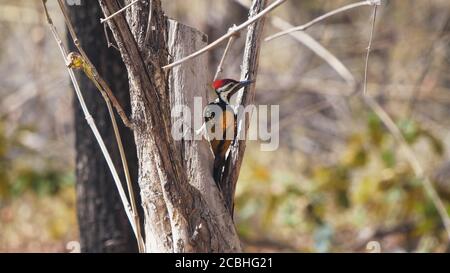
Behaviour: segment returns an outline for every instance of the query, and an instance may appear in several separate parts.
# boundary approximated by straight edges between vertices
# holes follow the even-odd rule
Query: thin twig
[[[307,29],[315,24],[324,20],[332,16],[348,10],[356,8],[361,6],[372,5],[380,5],[380,1],[378,0],[368,0],[350,4],[345,6],[334,10],[318,17],[305,24],[285,30],[277,33],[270,36],[265,39],[266,42],[274,39],[288,34],[292,32],[299,31],[303,31]]]
[[[288,116],[279,121],[279,131],[281,132],[294,122],[300,117],[301,117],[305,118],[318,112],[326,109],[332,106],[331,102],[328,100],[322,100],[310,105],[309,105],[303,109],[299,109],[299,111],[296,111],[292,113]],[[344,94],[346,100],[348,101],[354,97],[358,92],[356,88],[349,94]]]
[[[108,48],[112,47],[113,48],[119,51],[118,47],[116,46],[112,43],[110,41],[107,28],[107,26],[105,23],[104,28],[104,32]]]
[[[377,10],[378,5],[375,5],[373,11],[373,17],[370,35],[365,62],[364,78],[363,91],[363,95],[366,95],[367,93],[367,88],[368,74],[368,70],[369,60],[372,44],[375,26]]]
[[[75,45],[82,56],[86,62],[90,67],[92,71],[92,75],[95,79],[102,87],[102,88],[107,94],[112,103],[122,120],[125,125],[131,129],[134,129],[134,125],[128,118],[125,112],[113,93],[107,84],[104,80],[99,74],[86,53],[83,48],[82,48],[72,25],[66,9],[62,0],[58,0],[58,3],[63,14],[67,27]]]
[[[139,217],[137,207],[137,203],[135,197],[130,174],[128,164],[123,146],[121,137],[114,114],[111,104],[108,99],[105,92],[102,92],[107,103],[107,107],[112,121],[113,128],[118,146],[124,172],[128,191],[133,215],[135,224],[136,225],[137,243],[140,254],[141,253],[145,252],[145,245],[143,240],[142,235]]]
[[[87,121],[97,140],[113,176],[115,182],[118,187],[119,193],[125,208],[126,213],[131,224],[134,230],[135,230],[134,222],[131,216],[131,209],[122,187],[121,186],[121,182],[108,151],[92,117],[89,112],[86,105],[74,73],[72,69],[68,67],[67,69],[70,77],[74,86],[75,91],[83,112]],[[46,0],[42,0],[43,7],[46,15],[47,21],[64,60],[66,63],[67,52],[63,45],[59,35],[48,12],[46,5]]]
[[[76,53],[69,53],[70,59],[69,67],[74,68],[82,69],[88,78],[89,77],[96,87],[99,90],[103,97],[107,106],[113,127],[114,133],[116,138],[116,142],[118,146],[124,172],[128,189],[130,201],[137,230],[137,234],[141,235],[140,225],[139,220],[134,193],[133,189],[126,156],[124,151],[123,144],[114,113],[111,103],[108,97],[106,92],[103,90],[101,85],[92,77],[92,73],[91,68],[85,61],[82,56]],[[139,243],[138,243],[139,251],[144,253],[144,245]],[[144,240],[137,240],[140,242]]]
[[[262,11],[253,17],[238,26],[233,28],[224,35],[213,42],[207,46],[195,52],[190,55],[163,67],[165,69],[169,69],[179,65],[186,61],[196,57],[216,47],[229,38],[242,30],[248,26],[255,22],[280,5],[287,0],[277,0]]]
[[[447,233],[448,239],[450,242],[450,221],[449,216],[443,203],[426,174],[422,167],[413,150],[407,143],[403,135],[400,130],[394,122],[390,117],[378,103],[372,98],[368,96],[363,96],[365,102],[377,115],[385,125],[400,145],[405,157],[408,161],[412,168],[416,176],[421,182],[438,212],[444,225],[445,229]]]
[[[153,4],[152,0],[149,0],[149,12],[147,24],[147,28],[145,36],[145,43],[148,43],[150,38],[150,34],[152,30],[151,28],[152,14],[152,4]]]
[[[111,19],[115,16],[121,13],[139,1],[140,0],[136,0],[132,2],[127,5],[121,9],[117,11],[105,18],[101,18],[100,21],[102,23],[104,23]]]
[[[355,79],[353,75],[345,65],[335,56],[323,46],[315,39],[305,32],[292,32],[288,34],[299,42],[308,48],[327,63],[346,81],[349,86],[355,86]],[[270,22],[273,26],[279,29],[284,30],[289,29],[293,27],[290,23],[283,19],[277,16],[272,16]],[[250,6],[242,0],[233,0],[237,3],[244,7],[248,8]]]
[[[312,37],[306,33],[302,32],[292,32],[288,34],[307,47],[326,62],[343,78],[353,91],[347,95],[348,99],[352,98],[356,93],[356,84],[354,76],[344,64],[335,56]],[[294,113],[287,119],[287,123],[284,119],[280,124],[280,131],[290,122],[299,116],[308,116],[331,106],[330,101],[324,100],[299,111]],[[282,30],[292,28],[292,25],[283,19],[277,16],[273,16],[270,21],[273,26]],[[237,3],[244,7],[248,8],[248,5],[242,0],[233,0]]]
[[[355,79],[353,75],[347,67],[335,56],[328,50],[312,37],[304,32],[292,32],[288,34],[304,45],[312,51],[319,57],[321,58],[333,68],[346,82],[350,86],[355,86]],[[281,29],[285,29],[291,27],[292,25],[284,20],[278,17],[274,16],[271,20],[272,25],[277,28]]]
[[[433,54],[435,50],[437,45],[440,44],[440,38],[446,34],[445,28],[450,21],[450,19],[448,16],[449,12],[447,11],[443,17],[444,18],[437,29],[435,29],[435,33],[431,39],[431,44],[427,52],[424,56],[425,63],[422,67],[420,75],[417,79],[414,89],[411,93],[410,99],[405,116],[410,116],[413,114],[415,106],[420,97],[423,90],[423,84],[426,78],[429,74],[430,68],[435,58],[434,58]]]
[[[67,67],[68,72],[72,82],[83,112],[88,123],[101,149],[113,177],[126,213],[139,245],[142,247],[144,244],[142,237],[139,232],[140,229],[139,222],[136,222],[136,214],[132,211],[116,169],[110,155],[98,130],[93,119],[88,110],[81,92],[79,86],[72,68]],[[46,0],[42,0],[43,7],[46,15],[47,21],[52,32],[53,36],[57,43],[65,63],[67,63],[67,52],[63,45],[59,35],[48,12],[46,4]],[[120,139],[120,135],[116,133],[116,137],[118,137],[119,148],[123,162],[127,179],[129,181],[129,175],[126,160],[122,157],[123,151],[122,143]],[[109,112],[112,119],[115,132],[118,131],[111,105],[106,94],[102,92],[108,107]],[[142,252],[146,250],[142,248]]]
[[[118,147],[123,169],[125,175],[133,216],[136,232],[137,241],[139,252],[144,252],[145,248],[142,236],[137,208],[131,178],[129,171],[127,160],[124,150],[122,141],[116,120],[111,106],[110,99],[118,105],[121,106],[107,84],[100,76],[80,44],[73,26],[62,1],[63,0],[58,0],[59,5],[61,10],[64,15],[65,21],[74,42],[81,54],[82,60],[84,64],[83,69],[87,76],[93,81],[97,88],[101,93],[107,105]],[[122,108],[120,107],[121,112],[118,109],[119,116],[126,115]]]
[[[439,214],[446,230],[448,239],[450,242],[450,219],[444,204],[443,203],[428,177],[426,176],[425,172],[411,147],[408,144],[401,131],[386,111],[380,106],[376,100],[369,96],[363,96],[364,102],[369,106],[385,125],[392,135],[400,145],[400,147],[405,157],[411,166],[417,178],[421,181],[424,188],[433,203]],[[373,18],[369,44],[366,59],[364,89],[366,89],[367,83],[367,73],[371,43],[374,31],[376,16],[377,4],[374,8]]]
[[[235,36],[231,36],[228,41],[227,45],[225,49],[219,64],[216,71],[214,78],[214,80],[216,80],[223,69],[223,65],[226,58],[228,52],[233,42],[234,42]]]

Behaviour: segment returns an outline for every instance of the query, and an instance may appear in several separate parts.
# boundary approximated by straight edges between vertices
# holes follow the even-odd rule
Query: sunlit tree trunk
[[[200,48],[206,44],[206,37],[196,30],[173,21],[169,21],[164,15],[160,0],[153,0],[150,8],[147,2],[137,2],[128,9],[126,16],[120,14],[113,17],[108,23],[116,40],[128,71],[133,120],[136,126],[134,133],[139,163],[139,183],[145,219],[146,250],[150,252],[233,252],[242,251],[230,212],[226,208],[225,203],[212,177],[212,154],[207,152],[209,148],[207,141],[188,141],[176,142],[171,134],[171,111],[177,102],[192,105],[194,96],[205,97],[207,85],[207,63],[205,57],[197,58],[170,71],[165,71],[161,68],[168,63],[171,58],[178,58]],[[116,2],[99,0],[106,17],[121,9]],[[151,19],[149,25],[149,11],[151,11]]]

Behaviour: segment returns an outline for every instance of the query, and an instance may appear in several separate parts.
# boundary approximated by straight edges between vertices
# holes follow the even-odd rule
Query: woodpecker
[[[220,79],[214,81],[212,85],[218,98],[207,105],[204,112],[204,119],[206,127],[207,137],[210,143],[214,156],[213,178],[218,186],[222,176],[223,168],[225,164],[226,156],[228,150],[230,146],[235,139],[237,134],[237,115],[230,102],[233,95],[242,88],[248,86],[253,82],[252,80],[238,81],[231,79]]]

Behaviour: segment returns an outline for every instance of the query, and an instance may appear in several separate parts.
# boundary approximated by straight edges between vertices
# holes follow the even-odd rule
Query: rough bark
[[[76,175],[77,207],[81,252],[137,252],[137,245],[106,162],[94,137],[89,129],[78,102],[74,100],[74,105],[76,152]],[[84,1],[78,6],[67,6],[73,23],[83,47],[100,73],[115,93],[120,103],[129,112],[130,107],[128,87],[128,80],[125,67],[118,52],[112,48],[108,49],[103,28],[98,19],[103,15],[97,1]],[[116,166],[121,166],[120,159],[107,109],[101,95],[87,77],[79,73],[79,83],[88,107],[92,114],[110,152]],[[133,181],[137,181],[137,159],[133,135],[130,130],[120,124],[120,130]],[[119,174],[123,179],[122,168],[118,168]],[[73,44],[70,49],[74,49]]]
[[[204,142],[192,142],[176,143],[171,134],[171,111],[174,101],[170,95],[184,94],[183,100],[191,102],[193,98],[185,94],[198,94],[204,97],[205,76],[195,72],[200,69],[199,62],[206,64],[205,60],[195,60],[191,66],[182,66],[167,74],[161,69],[168,61],[170,51],[174,54],[184,54],[202,45],[203,35],[194,30],[176,23],[169,23],[163,13],[160,0],[153,0],[150,8],[147,2],[137,2],[127,11],[127,19],[122,13],[107,21],[116,40],[128,72],[129,79],[133,121],[136,125],[135,138],[139,163],[139,182],[144,209],[146,242],[147,251],[160,252],[233,252],[242,250],[230,215],[226,210],[220,194],[212,181],[212,172],[207,173],[211,162],[202,158],[209,156],[204,151],[208,144]],[[120,8],[115,1],[99,0],[105,15],[110,15]],[[148,28],[149,11],[151,11],[151,22]]]

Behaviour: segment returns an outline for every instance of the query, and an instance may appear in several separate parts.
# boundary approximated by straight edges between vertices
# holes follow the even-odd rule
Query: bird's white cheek
[[[223,101],[227,103],[228,103],[228,97],[227,99],[228,92],[223,92],[219,94],[221,95],[220,96]]]

